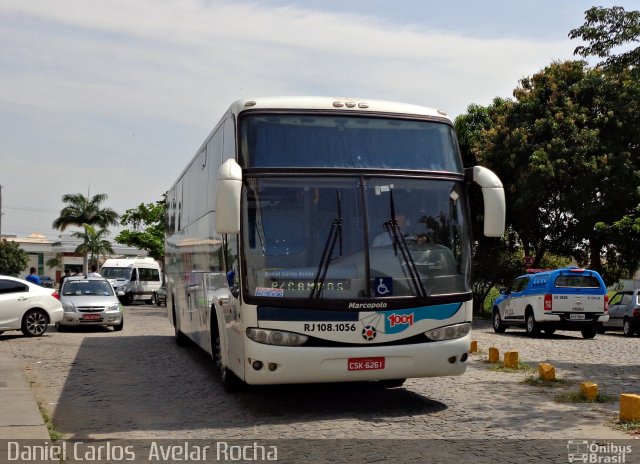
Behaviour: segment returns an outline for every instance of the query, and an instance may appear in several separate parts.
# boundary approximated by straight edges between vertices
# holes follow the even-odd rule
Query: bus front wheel
[[[218,370],[222,387],[228,393],[236,392],[241,390],[244,384],[229,368],[223,365],[220,336],[216,327],[212,332],[215,341],[213,349],[215,365]]]

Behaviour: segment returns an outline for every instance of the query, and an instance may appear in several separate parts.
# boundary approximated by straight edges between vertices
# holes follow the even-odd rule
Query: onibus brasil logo
[[[568,460],[569,463],[579,462],[592,464],[621,464],[627,462],[627,457],[632,451],[631,445],[624,445],[612,443],[598,443],[594,441],[582,440],[569,440],[567,444]]]

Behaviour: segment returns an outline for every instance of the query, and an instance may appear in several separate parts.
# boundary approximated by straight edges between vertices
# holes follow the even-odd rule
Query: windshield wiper
[[[419,297],[426,298],[427,294],[415,263],[404,237],[400,230],[398,222],[396,218],[394,201],[393,196],[393,190],[390,190],[390,210],[391,218],[383,224],[384,229],[387,231],[393,244],[394,253],[397,257],[399,249],[406,264],[407,264],[409,276]]]
[[[340,192],[337,188],[336,192],[337,198],[337,216],[333,220],[315,276],[313,286],[309,298],[312,299],[319,299],[320,297],[330,262],[335,258],[332,257],[336,244],[339,240],[339,257],[341,257],[343,252],[342,229],[341,199]]]

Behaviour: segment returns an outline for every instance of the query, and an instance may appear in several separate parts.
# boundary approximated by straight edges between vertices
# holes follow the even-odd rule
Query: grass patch
[[[562,379],[545,380],[538,376],[532,375],[526,379],[521,382],[531,386],[539,387],[554,388],[568,385],[570,382],[566,380]]]
[[[43,407],[41,403],[38,402],[38,407],[43,418],[45,424],[48,430],[50,436],[53,441],[57,441],[62,439],[62,434],[58,431],[49,414],[47,410]]]
[[[599,393],[599,394],[595,399],[591,400],[585,396],[579,391],[575,391],[573,392],[569,392],[558,395],[553,399],[557,402],[562,403],[608,403],[615,402],[616,398],[603,392]]]
[[[613,428],[619,430],[627,432],[640,432],[640,421],[617,421],[613,423]]]
[[[533,370],[533,367],[527,364],[519,363],[514,367],[506,367],[503,361],[496,363],[490,363],[487,359],[486,363],[491,365],[490,370],[501,372],[518,372],[529,371]]]

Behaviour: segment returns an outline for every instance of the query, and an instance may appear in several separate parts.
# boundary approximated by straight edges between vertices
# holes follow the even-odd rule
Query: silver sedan
[[[110,283],[102,277],[70,277],[65,279],[61,291],[61,300],[64,311],[63,319],[59,323],[59,328],[67,326],[106,325],[113,327],[116,332],[122,330],[124,325],[124,317],[121,305]]]

